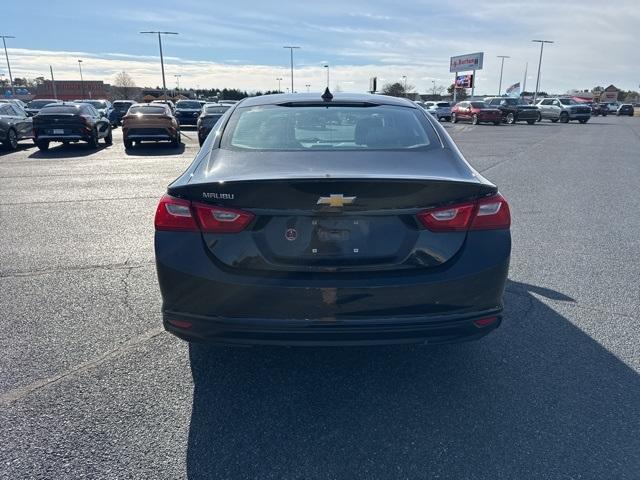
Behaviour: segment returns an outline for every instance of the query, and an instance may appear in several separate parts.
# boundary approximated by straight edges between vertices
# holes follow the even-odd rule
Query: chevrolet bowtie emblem
[[[353,204],[357,198],[354,196],[350,197],[346,197],[342,194],[331,194],[327,197],[320,197],[317,202],[318,205],[327,205],[333,207],[342,207],[345,205]]]

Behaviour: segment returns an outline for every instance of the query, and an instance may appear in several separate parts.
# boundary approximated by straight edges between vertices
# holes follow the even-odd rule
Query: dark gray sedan
[[[33,138],[32,119],[28,116],[24,110],[12,103],[0,103],[0,141],[5,148],[11,150],[15,150],[18,146],[20,140]]]
[[[271,95],[249,98],[231,107],[205,142],[189,169],[171,184],[156,210],[155,252],[165,328],[183,339],[228,344],[340,345],[454,342],[482,337],[500,325],[511,247],[509,206],[496,187],[469,166],[440,123],[409,100],[377,95],[325,94]]]

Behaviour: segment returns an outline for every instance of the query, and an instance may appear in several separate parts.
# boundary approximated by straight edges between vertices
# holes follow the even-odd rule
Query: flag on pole
[[[510,96],[516,97],[520,95],[520,82],[518,82],[506,88],[506,93]]]

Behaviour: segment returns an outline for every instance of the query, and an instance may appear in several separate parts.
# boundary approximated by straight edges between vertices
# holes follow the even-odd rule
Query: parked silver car
[[[536,106],[538,107],[540,112],[539,116],[539,120],[544,119],[548,119],[552,122],[568,123],[569,121],[576,120],[582,123],[586,123],[591,118],[591,107],[577,102],[571,98],[546,98],[539,101]]]
[[[451,121],[451,106],[449,102],[443,101],[425,101],[421,106],[439,120]]]

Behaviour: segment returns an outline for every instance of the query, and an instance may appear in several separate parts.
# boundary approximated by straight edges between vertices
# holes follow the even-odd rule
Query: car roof
[[[381,105],[392,105],[413,108],[418,108],[417,105],[408,99],[383,95],[350,93],[335,93],[331,101],[326,102],[327,106],[333,103],[371,103]],[[252,97],[248,97],[241,101],[241,106],[245,107],[297,103],[323,102],[320,93],[298,93],[296,94],[275,94]]]

